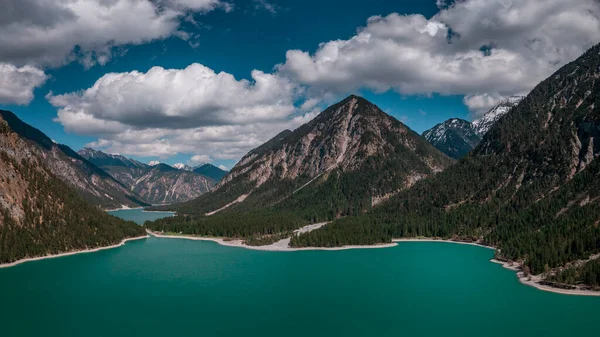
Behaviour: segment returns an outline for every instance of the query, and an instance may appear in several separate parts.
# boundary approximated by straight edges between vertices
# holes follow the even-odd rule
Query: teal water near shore
[[[598,334],[598,318],[600,314],[600,298],[563,295],[545,292],[520,284],[513,272],[489,261],[494,252],[481,247],[433,242],[403,242],[394,248],[332,251],[268,252],[221,246],[213,242],[152,238],[129,242],[118,248],[92,253],[31,262],[0,270],[0,335],[4,337],[23,336],[77,337],[164,336],[400,336],[475,336],[479,337],[514,336],[594,336]]]
[[[147,220],[151,221],[156,220],[161,218],[173,216],[175,214],[172,212],[147,212],[140,208],[141,209],[130,209],[110,211],[108,213],[115,216],[128,220],[133,221],[141,225]]]

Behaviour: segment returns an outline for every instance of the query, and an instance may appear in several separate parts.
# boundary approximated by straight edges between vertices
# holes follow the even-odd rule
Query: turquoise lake
[[[268,252],[221,246],[212,242],[157,238],[129,242],[120,248],[26,263],[0,271],[0,337],[21,336],[257,336],[496,336],[599,336],[600,298],[562,295],[545,292],[520,284],[512,272],[490,262],[494,252],[485,248],[444,243],[415,242],[401,243],[394,248],[333,251]]]
[[[161,218],[173,216],[175,214],[172,212],[147,212],[140,208],[141,209],[133,209],[123,210],[109,211],[108,213],[115,216],[119,217],[123,219],[133,221],[141,225],[147,220],[151,221],[156,220]]]

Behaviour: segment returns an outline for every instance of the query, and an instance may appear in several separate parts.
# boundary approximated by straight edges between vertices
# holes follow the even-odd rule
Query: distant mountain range
[[[482,116],[471,123],[465,120],[453,118],[441,123],[426,131],[422,135],[429,142],[441,151],[454,159],[459,159],[475,148],[479,143],[483,137],[494,124],[511,109],[519,104],[524,97],[522,96],[511,96],[497,104],[496,106]]]
[[[220,177],[221,170],[209,164],[203,165],[205,172],[217,173],[212,176],[196,172],[189,166],[182,164],[177,164],[173,167],[163,163],[155,162],[147,164],[119,155],[109,154],[89,148],[84,148],[77,153],[110,174],[114,178],[122,183],[148,203],[157,204],[166,204],[191,200],[209,191],[215,184],[217,180],[212,177]]]

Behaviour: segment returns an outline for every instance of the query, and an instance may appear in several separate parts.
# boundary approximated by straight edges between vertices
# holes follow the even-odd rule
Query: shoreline
[[[580,288],[572,289],[563,289],[538,283],[543,280],[540,275],[531,275],[531,278],[525,276],[519,263],[515,262],[508,262],[502,261],[492,258],[490,262],[502,265],[503,268],[513,271],[521,284],[533,287],[539,290],[565,295],[590,296],[600,296],[600,291],[578,289]],[[421,238],[404,238],[402,239],[393,239],[392,242],[433,242],[461,244],[481,247],[497,251],[497,248],[480,244],[475,242],[463,242],[444,239]]]
[[[6,263],[0,264],[0,269],[13,267],[27,262],[37,261],[68,256],[79,254],[96,252],[120,247],[129,241],[144,239],[148,238],[150,236],[146,235],[137,237],[123,239],[119,244],[89,249],[66,252],[57,254],[49,255],[34,257],[29,257],[18,260],[10,263]]]
[[[244,244],[242,240],[224,240],[223,238],[179,235],[167,235],[151,231],[147,229],[147,233],[152,236],[159,238],[176,239],[184,239],[198,241],[211,241],[223,246],[240,248],[259,251],[283,252],[306,251],[336,251],[354,249],[373,249],[395,247],[396,243],[373,245],[352,245],[340,247],[302,247],[298,248],[294,247],[289,247],[290,238],[281,240],[269,245],[259,246],[252,246]]]

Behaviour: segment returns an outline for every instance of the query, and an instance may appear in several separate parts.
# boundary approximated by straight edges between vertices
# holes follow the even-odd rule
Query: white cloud
[[[8,62],[17,65],[29,64],[48,66],[57,66],[76,59],[87,65],[92,65],[96,63],[105,64],[112,56],[112,51],[115,46],[145,43],[157,39],[162,39],[178,33],[181,19],[189,12],[206,12],[220,7],[230,11],[231,6],[219,0],[62,0],[51,1],[21,0],[4,4],[0,20],[0,61]]]
[[[220,168],[220,169],[225,171],[229,171],[229,168],[227,166],[223,165],[219,165],[218,168]]]
[[[255,9],[261,9],[265,10],[271,14],[276,15],[279,11],[283,10],[279,6],[266,0],[253,0]]]
[[[333,93],[341,94],[364,88],[380,91],[394,90],[403,94],[420,94],[467,95],[466,103],[474,103],[471,107],[479,109],[484,101],[493,106],[491,98],[499,98],[526,92],[561,66],[579,56],[587,49],[600,41],[600,2],[593,0],[550,0],[546,1],[506,0],[463,0],[449,6],[443,1],[437,1],[442,8],[438,14],[429,19],[421,15],[407,15],[391,14],[385,17],[377,16],[369,18],[366,27],[359,29],[356,35],[347,40],[338,40],[322,43],[314,54],[298,50],[287,51],[285,63],[278,66],[280,72],[309,87],[312,94]]]
[[[98,79],[94,85],[88,89],[61,95],[48,94],[47,98],[59,111],[55,120],[61,123],[67,131],[80,134],[99,136],[99,140],[90,145],[126,155],[168,157],[180,153],[197,155],[194,160],[216,159],[221,160],[238,159],[251,149],[261,144],[285,128],[294,128],[306,122],[316,115],[317,111],[304,112],[293,105],[301,93],[301,89],[287,79],[276,74],[267,74],[256,70],[251,73],[252,80],[238,80],[228,73],[217,73],[201,64],[193,64],[183,69],[165,69],[157,66],[144,73],[135,71],[124,73],[109,73]]]
[[[506,96],[525,93],[564,64],[576,58],[600,39],[600,4],[597,0],[547,1],[464,0],[455,2],[439,1],[440,12],[429,19],[421,15],[394,15],[370,17],[365,27],[358,29],[356,35],[347,40],[339,40],[322,43],[314,54],[292,49],[286,53],[286,60],[270,74],[255,70],[251,74],[251,80],[239,80],[226,72],[217,73],[201,64],[193,64],[184,69],[153,68],[146,73],[132,72],[106,74],[88,89],[60,95],[48,94],[49,101],[59,109],[57,119],[67,131],[97,136],[97,145],[110,151],[128,155],[169,157],[178,154],[188,154],[216,160],[237,160],[247,152],[286,128],[293,129],[314,117],[324,102],[364,88],[379,91],[394,90],[404,95],[419,94],[465,95],[464,102],[475,114],[485,110]]]
[[[194,13],[205,13],[220,7],[227,12],[233,9],[232,5],[221,0],[58,0],[52,1],[20,0],[14,1],[2,2],[0,14],[0,56],[0,103],[28,104],[33,97],[32,92],[34,88],[41,85],[47,77],[43,72],[43,68],[60,66],[75,60],[88,67],[98,64],[104,65],[112,58],[115,51],[120,52],[124,50],[115,47],[140,44],[177,35],[195,45],[197,36],[193,36],[180,30],[180,21]]]
[[[137,128],[167,128],[178,129],[209,126],[238,125],[261,122],[268,123],[286,118],[296,110],[293,103],[297,87],[285,78],[255,70],[251,73],[252,81],[235,79],[232,75],[224,72],[216,73],[211,69],[199,64],[193,64],[184,69],[165,69],[161,67],[154,67],[145,73],[134,71],[127,73],[110,73],[103,76],[89,89],[62,95],[49,94],[47,98],[55,106],[60,108],[57,119],[70,131],[85,134],[111,133],[120,132],[130,126]]]
[[[190,162],[192,164],[196,165],[200,164],[204,164],[209,163],[213,161],[208,155],[195,155],[191,157]]]
[[[4,63],[0,63],[0,104],[18,104],[22,105],[27,104],[33,99],[33,91],[35,88],[40,86],[47,80],[48,76],[41,70],[32,66],[17,67],[13,65]]]

